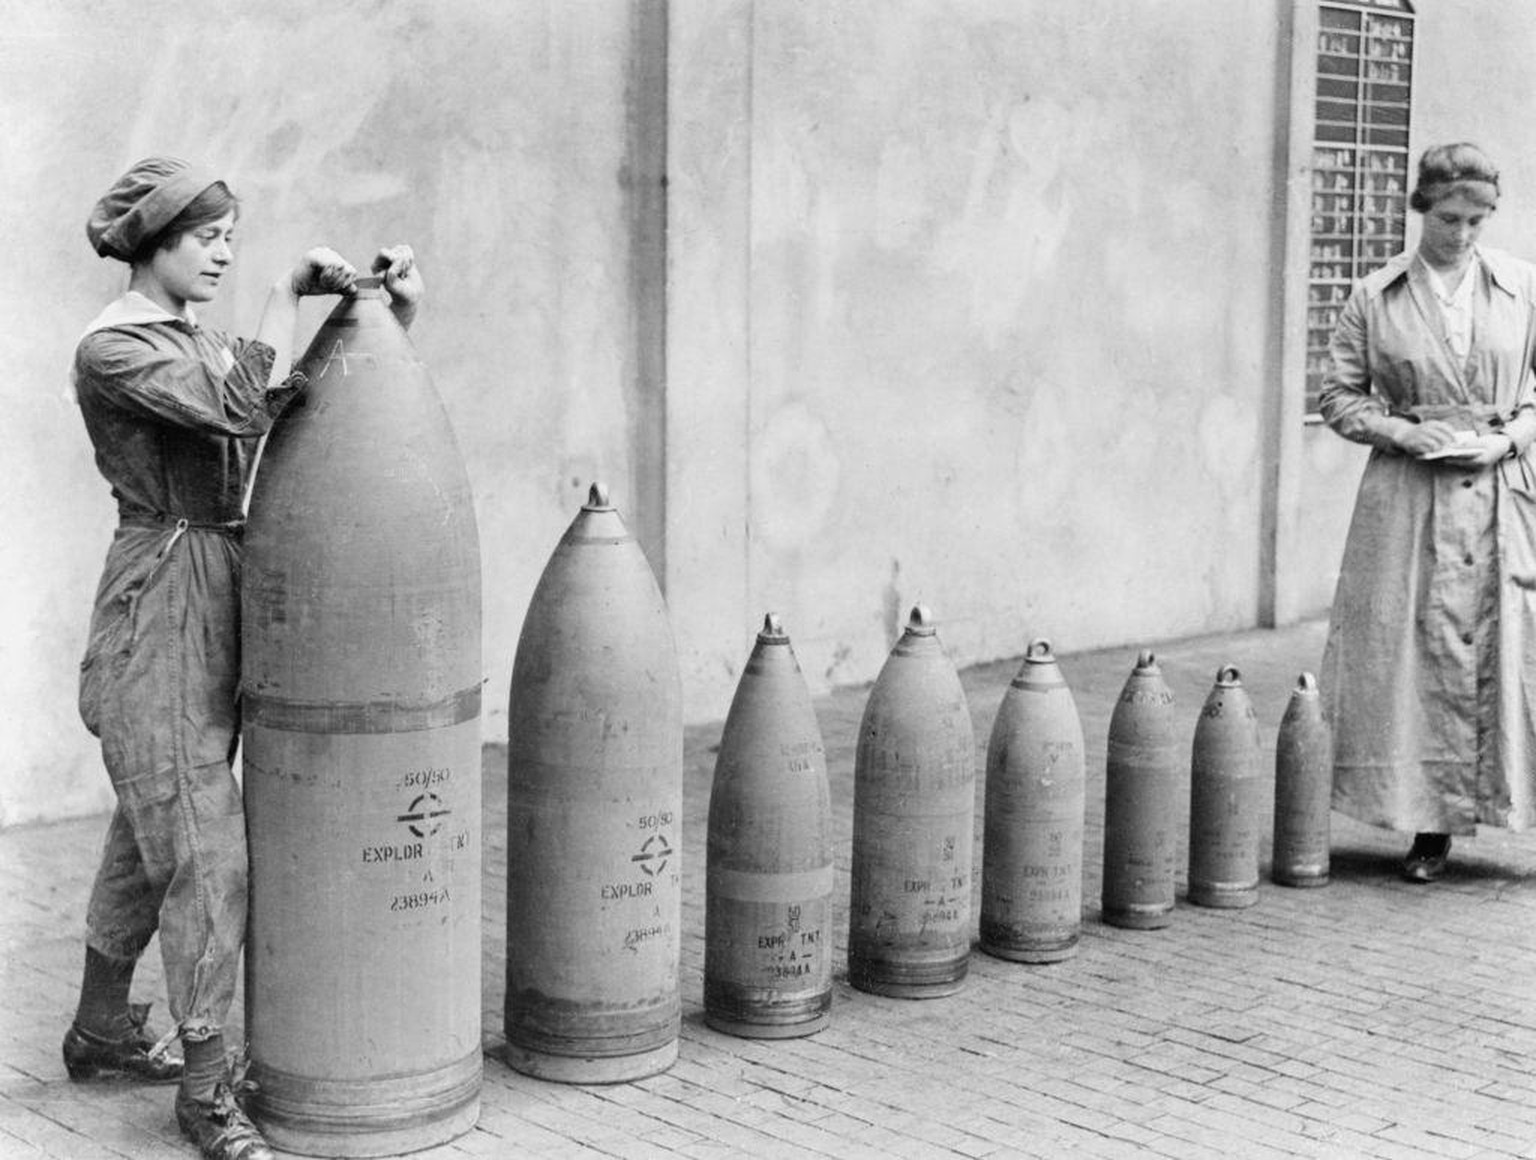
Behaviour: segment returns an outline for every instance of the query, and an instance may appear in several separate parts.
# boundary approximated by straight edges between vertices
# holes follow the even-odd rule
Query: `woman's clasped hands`
[[[1510,437],[1500,432],[1479,434],[1457,427],[1445,420],[1429,419],[1411,426],[1396,438],[1397,445],[1406,454],[1418,459],[1440,461],[1451,467],[1477,469],[1491,466],[1511,453],[1514,445]]]

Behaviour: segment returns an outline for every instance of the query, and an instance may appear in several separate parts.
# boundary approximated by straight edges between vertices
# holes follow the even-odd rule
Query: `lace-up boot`
[[[211,1100],[205,1101],[192,1098],[184,1092],[178,1094],[175,1107],[177,1122],[184,1136],[196,1145],[206,1160],[275,1160],[275,1155],[258,1129],[245,1114],[229,1084],[221,1081],[215,1088]]]
[[[123,1035],[109,1036],[83,1028],[78,1020],[72,1024],[63,1040],[62,1051],[64,1064],[71,1081],[85,1081],[101,1078],[121,1078],[153,1083],[171,1083],[179,1081],[183,1072],[183,1061],[167,1050],[174,1033],[155,1043],[144,1031],[150,1004],[130,1004],[123,1019]]]

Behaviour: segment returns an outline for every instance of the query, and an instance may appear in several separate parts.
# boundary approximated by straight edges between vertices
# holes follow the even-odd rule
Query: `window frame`
[[[1412,0],[1306,0],[1313,6],[1314,34],[1310,37],[1312,80],[1307,168],[1309,217],[1306,284],[1303,407],[1305,419],[1318,422],[1317,403],[1328,364],[1328,349],[1333,328],[1354,283],[1406,247],[1410,148],[1417,17]]]

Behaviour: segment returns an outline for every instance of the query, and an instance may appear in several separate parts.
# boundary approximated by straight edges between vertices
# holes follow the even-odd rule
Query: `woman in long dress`
[[[1497,207],[1500,177],[1490,160],[1473,145],[1431,147],[1421,158],[1410,206],[1423,216],[1420,243],[1358,282],[1338,321],[1321,398],[1322,416],[1339,435],[1374,447],[1361,480],[1333,607],[1321,681],[1335,736],[1333,807],[1365,823],[1415,834],[1402,871],[1413,882],[1434,882],[1444,871],[1453,835],[1473,834],[1477,823],[1523,829],[1536,818],[1536,714],[1531,695],[1536,671],[1536,474],[1527,451],[1536,435],[1536,267],[1478,244],[1479,234]]]

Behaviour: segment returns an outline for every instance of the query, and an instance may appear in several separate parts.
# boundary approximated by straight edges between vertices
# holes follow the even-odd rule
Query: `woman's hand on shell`
[[[294,295],[305,296],[346,293],[352,289],[357,276],[356,268],[329,247],[314,247],[306,252],[295,267],[289,279]]]
[[[384,275],[384,287],[393,301],[409,305],[416,305],[423,296],[425,287],[411,247],[405,243],[381,248],[372,263],[373,271]]]

